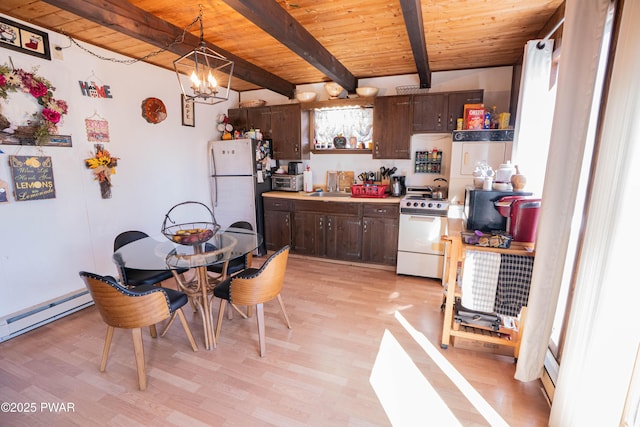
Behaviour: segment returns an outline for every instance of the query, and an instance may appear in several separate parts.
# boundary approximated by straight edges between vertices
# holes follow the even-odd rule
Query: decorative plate
[[[166,108],[164,104],[160,99],[151,97],[143,100],[142,105],[142,117],[148,122],[153,124],[157,124],[161,122],[166,119],[167,115]]]

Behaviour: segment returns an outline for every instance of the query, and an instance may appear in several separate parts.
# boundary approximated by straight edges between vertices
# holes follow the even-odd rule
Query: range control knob
[[[441,203],[437,203],[436,207],[439,208],[443,207],[442,206],[442,204]]]
[[[411,202],[406,202],[406,206],[409,207],[411,207]]]
[[[423,202],[419,205],[423,208],[427,205],[425,204],[427,203]]]
[[[418,202],[414,202],[413,205],[414,207],[418,207]]]
[[[429,208],[432,208],[433,207],[433,203],[430,202],[428,205]]]

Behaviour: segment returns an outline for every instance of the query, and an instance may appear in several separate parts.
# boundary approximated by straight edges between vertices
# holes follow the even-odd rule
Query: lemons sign
[[[17,201],[22,201],[44,199],[55,198],[55,190],[51,157],[45,156],[9,156],[9,162],[14,183],[15,197]]]

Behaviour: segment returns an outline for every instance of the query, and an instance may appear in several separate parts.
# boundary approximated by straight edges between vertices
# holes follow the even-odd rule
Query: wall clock
[[[157,124],[161,122],[166,119],[167,115],[166,108],[164,104],[160,99],[151,97],[143,100],[142,105],[142,115],[144,119],[148,122],[153,124]]]

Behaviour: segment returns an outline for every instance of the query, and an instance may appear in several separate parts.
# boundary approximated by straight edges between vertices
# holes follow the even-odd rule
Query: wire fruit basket
[[[220,228],[211,209],[200,202],[188,201],[177,204],[170,209],[165,216],[162,226],[162,234],[170,240],[178,244],[194,246],[200,245],[211,239],[217,233]],[[206,208],[211,221],[187,221],[178,223],[179,220],[174,219],[177,215],[176,209],[180,207],[191,209],[193,206]],[[171,217],[173,212],[174,218]]]

